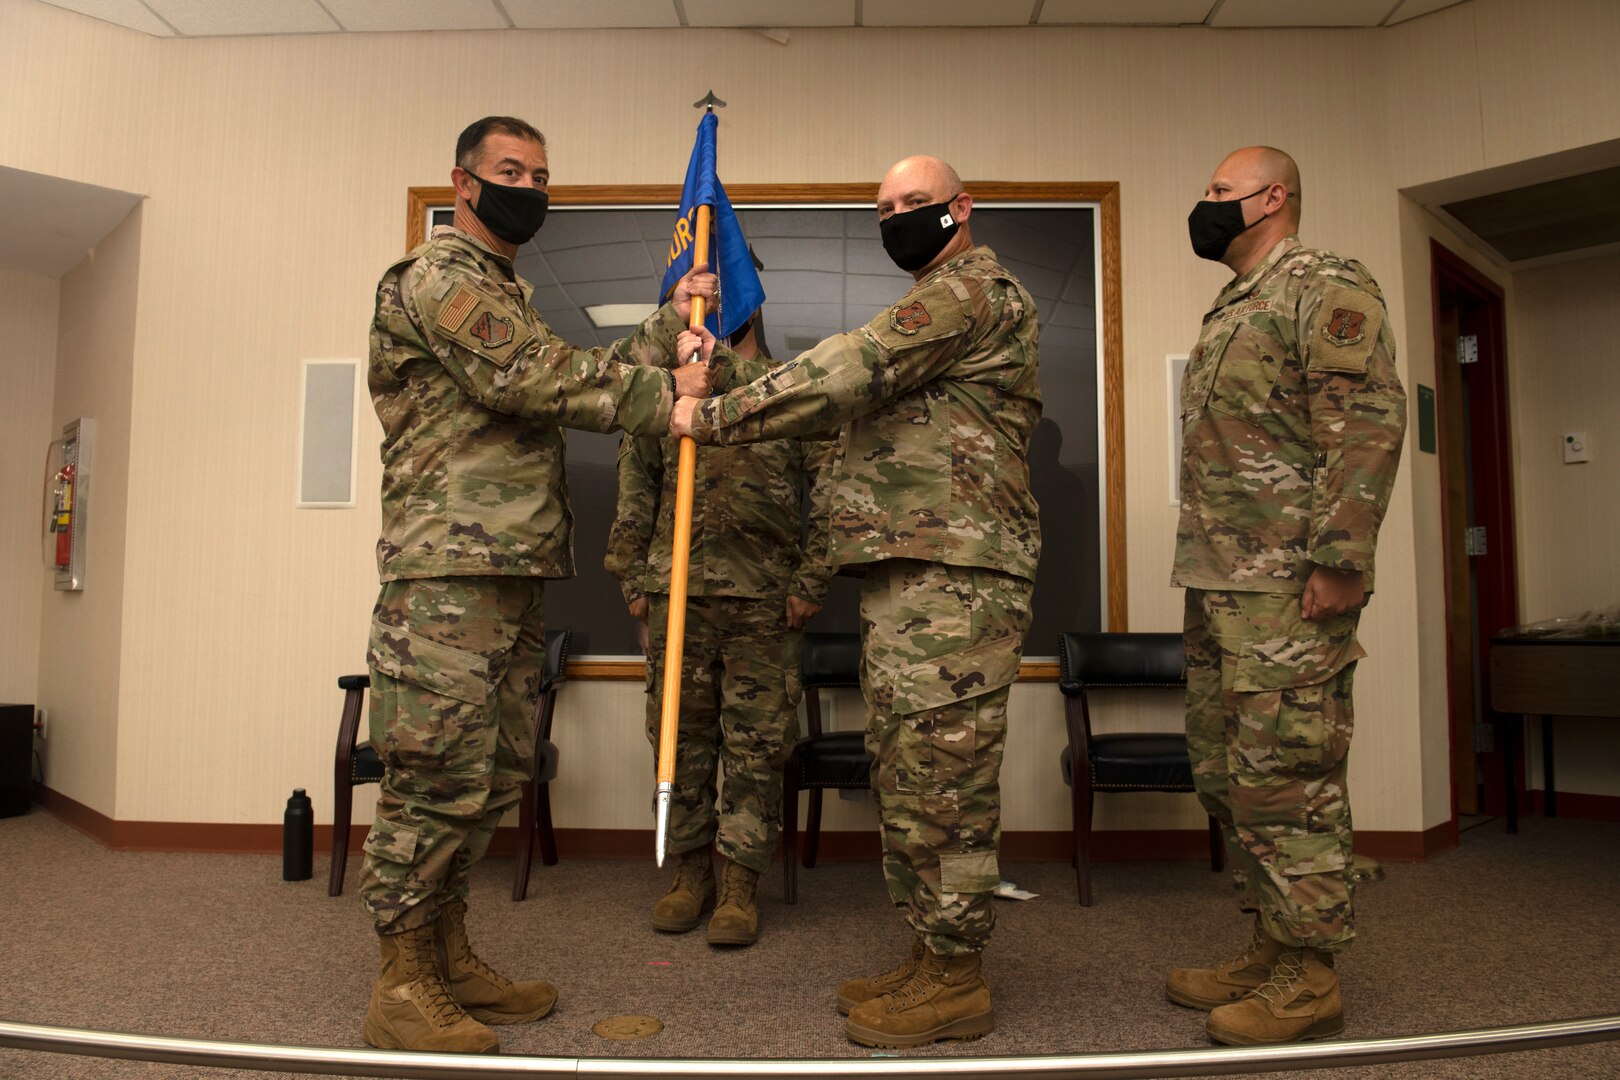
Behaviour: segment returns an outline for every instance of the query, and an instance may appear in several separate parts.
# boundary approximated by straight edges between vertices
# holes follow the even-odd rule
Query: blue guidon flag
[[[674,227],[659,298],[667,302],[677,281],[691,268],[698,205],[710,205],[712,232],[709,263],[719,277],[722,288],[720,302],[704,321],[709,330],[722,339],[734,332],[766,299],[748,244],[716,172],[716,148],[717,116],[710,111],[701,119],[682,192],[679,217]]]

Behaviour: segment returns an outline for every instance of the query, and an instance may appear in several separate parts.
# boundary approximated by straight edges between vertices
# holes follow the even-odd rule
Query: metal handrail
[[[1237,1074],[1287,1069],[1344,1067],[1541,1049],[1620,1039],[1620,1014],[1578,1019],[1400,1037],[1258,1047],[1222,1047],[1014,1057],[791,1059],[648,1059],[488,1056],[256,1044],[131,1034],[0,1021],[0,1046],[28,1050],[224,1068],[427,1080],[525,1076],[654,1077],[768,1077],[779,1078],[960,1076],[978,1078],[1146,1078]]]

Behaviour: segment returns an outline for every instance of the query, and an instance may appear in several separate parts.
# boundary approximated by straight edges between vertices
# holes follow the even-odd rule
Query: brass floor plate
[[[592,1026],[593,1033],[603,1038],[617,1040],[637,1040],[650,1037],[662,1031],[664,1025],[658,1019],[645,1015],[621,1015],[604,1018]]]

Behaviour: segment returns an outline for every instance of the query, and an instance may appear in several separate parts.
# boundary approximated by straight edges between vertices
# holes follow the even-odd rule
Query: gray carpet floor
[[[274,856],[110,852],[38,809],[0,823],[0,1018],[21,1022],[201,1038],[354,1047],[377,958],[373,936],[354,896],[355,859],[345,896],[326,897],[322,855],[313,881],[284,883]],[[762,881],[763,937],[748,950],[711,949],[699,933],[674,937],[651,930],[646,915],[666,883],[649,859],[643,862],[573,860],[534,870],[527,902],[510,902],[511,859],[491,859],[477,869],[468,922],[480,954],[510,974],[549,977],[561,990],[557,1011],[536,1024],[498,1029],[506,1053],[579,1057],[722,1058],[860,1058],[872,1053],[846,1040],[832,995],[840,979],[887,968],[907,948],[908,932],[885,900],[874,863],[833,863],[800,873],[800,903],[784,905],[779,871]],[[1341,965],[1349,1038],[1404,1035],[1620,1012],[1620,824],[1529,818],[1513,838],[1495,821],[1465,832],[1459,848],[1421,864],[1389,864],[1385,878],[1359,892],[1361,939]],[[1098,866],[1093,908],[1077,906],[1072,872],[1065,864],[1009,864],[1003,876],[1040,894],[1034,901],[998,901],[998,928],[984,965],[995,996],[997,1027],[986,1039],[903,1052],[908,1057],[1042,1054],[1207,1046],[1202,1014],[1169,1004],[1161,987],[1169,966],[1226,960],[1248,939],[1221,877],[1192,861]],[[1529,1053],[1296,1074],[1329,1077],[1620,1077],[1620,1042]],[[11,1078],[199,1077],[264,1075],[0,1049],[0,1076]],[[591,1033],[596,1020],[619,1014],[648,1014],[663,1021],[663,1032],[643,1041],[614,1043]]]

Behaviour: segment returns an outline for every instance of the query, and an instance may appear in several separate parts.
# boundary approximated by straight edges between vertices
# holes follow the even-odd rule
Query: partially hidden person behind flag
[[[801,678],[802,629],[823,603],[831,573],[827,553],[830,503],[838,440],[830,434],[697,449],[675,768],[667,850],[675,860],[674,881],[650,913],[654,929],[678,933],[693,930],[712,906],[705,934],[710,944],[747,946],[760,934],[755,882],[770,865],[779,838],[783,767],[797,736]],[[626,436],[620,444],[617,511],[608,542],[605,568],[619,580],[631,616],[642,623],[647,661],[647,733],[655,751],[659,745],[679,452],[677,439]],[[768,360],[758,311],[731,334],[731,348],[739,357]]]
[[[1038,510],[1030,489],[1027,454],[1040,411],[1036,304],[1015,276],[971,237],[972,198],[950,166],[933,157],[910,157],[892,166],[880,185],[876,204],[884,247],[916,285],[864,327],[833,337],[747,386],[704,401],[677,403],[672,431],[718,446],[841,430],[842,448],[831,512],[830,559],[840,569],[861,570],[862,681],[888,891],[914,931],[905,959],[891,971],[842,983],[837,996],[850,1038],[870,1046],[910,1047],[941,1039],[978,1037],[993,1028],[991,994],[980,964],[995,921],[991,897],[999,876],[1000,773],[1010,686],[1018,672],[1040,547]],[[713,347],[707,333],[688,333],[682,340]]]
[[[359,896],[378,934],[382,962],[363,1024],[364,1041],[378,1048],[494,1053],[499,1042],[488,1025],[531,1021],[549,1012],[557,994],[548,982],[510,980],[473,953],[465,926],[469,874],[531,773],[543,646],[543,582],[574,574],[564,470],[563,427],[662,433],[677,395],[706,395],[711,384],[705,364],[675,368],[677,335],[687,324],[692,296],[713,296],[716,279],[701,266],[681,277],[667,304],[612,347],[579,350],[558,338],[530,306],[532,288],[514,269],[513,258],[546,217],[549,172],[545,139],[532,125],[513,117],[488,116],[469,125],[457,140],[451,177],[456,193],[453,221],[382,274],[370,337],[369,386],[383,431],[379,597],[373,613],[367,659],[371,682],[370,738],[385,766],[374,824],[367,838]]]
[[[1233,274],[1206,313],[1181,386],[1182,446],[1180,511],[1172,583],[1185,588],[1188,744],[1199,800],[1222,825],[1241,908],[1253,918],[1253,940],[1236,959],[1217,967],[1173,969],[1166,992],[1178,1004],[1209,1011],[1206,1030],[1218,1043],[1269,1044],[1328,1037],[1343,1031],[1342,997],[1334,965],[1355,937],[1348,772],[1354,671],[1365,653],[1358,639],[1358,618],[1371,591],[1377,537],[1397,473],[1405,423],[1405,395],[1397,373],[1393,332],[1379,286],[1361,263],[1299,242],[1302,186],[1295,160],[1273,147],[1236,150],[1219,164],[1188,219],[1190,244],[1199,257],[1223,263]]]

